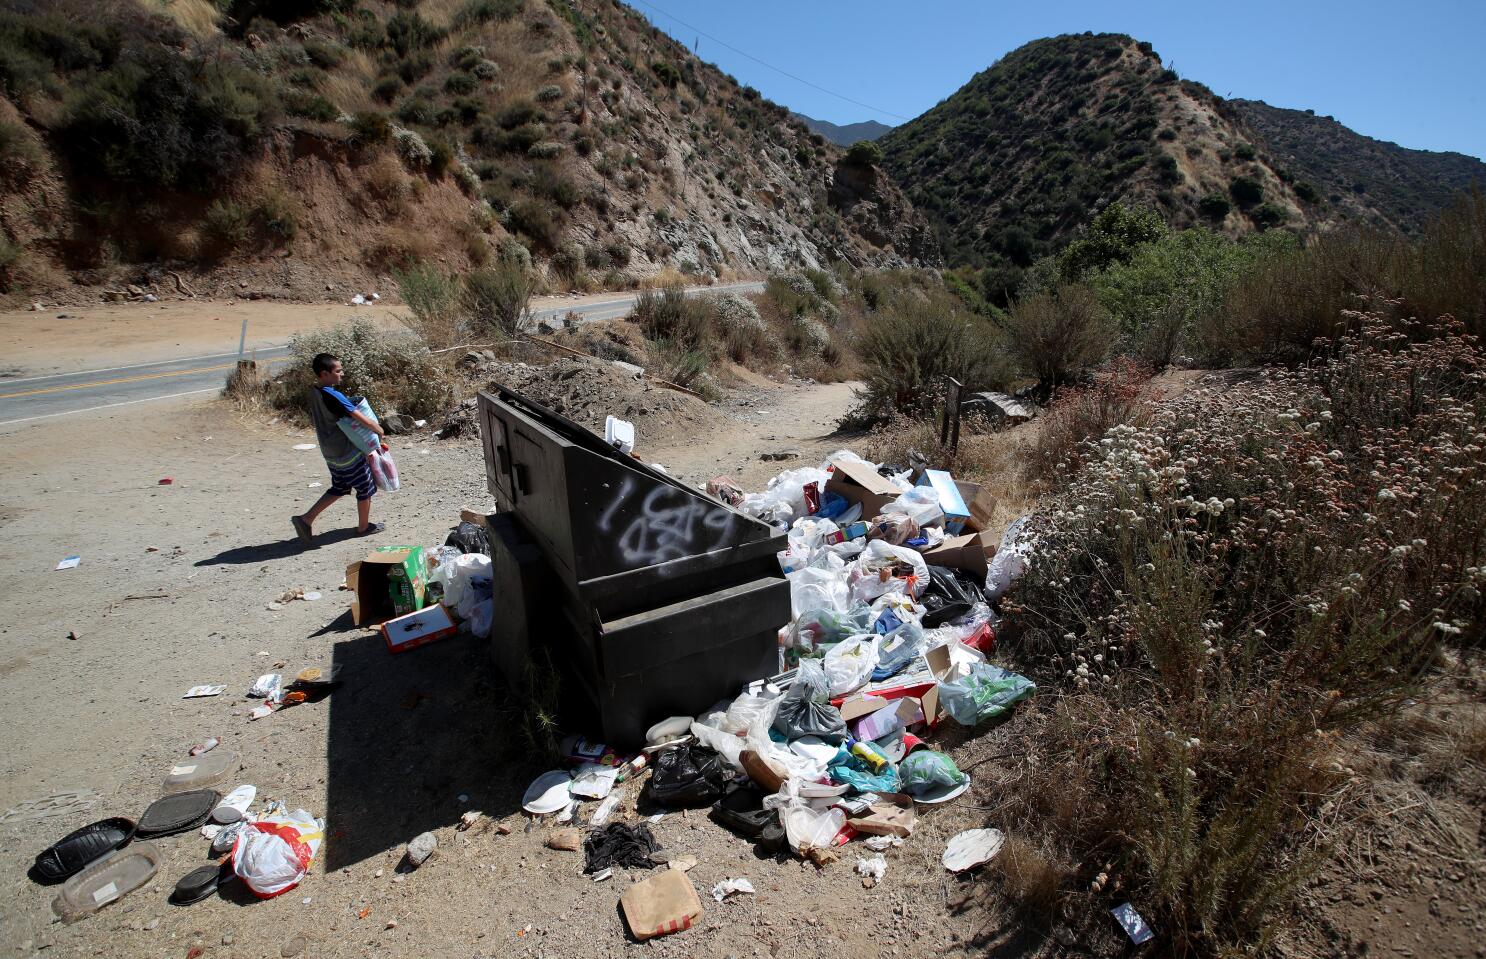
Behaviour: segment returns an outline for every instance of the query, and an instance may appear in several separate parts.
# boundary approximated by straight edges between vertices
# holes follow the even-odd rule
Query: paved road
[[[235,366],[236,353],[222,353],[124,367],[92,369],[69,373],[0,381],[0,426],[159,400],[220,391],[229,370]],[[618,294],[599,302],[537,310],[532,313],[533,322],[559,321],[570,312],[576,312],[587,322],[627,316],[638,294]],[[255,351],[257,361],[270,369],[288,361],[288,346],[281,345]],[[755,292],[763,289],[761,282],[747,282],[689,289],[689,293],[729,290]]]

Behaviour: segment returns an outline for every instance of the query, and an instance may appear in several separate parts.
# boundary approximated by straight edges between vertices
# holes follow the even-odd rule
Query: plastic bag
[[[400,490],[400,483],[394,460],[390,451],[374,451],[368,454],[368,461],[370,469],[378,490],[385,492],[394,492]]]
[[[291,889],[304,878],[323,841],[323,824],[303,809],[286,815],[271,815],[247,824],[240,830],[232,850],[231,858],[233,870],[256,897],[271,898]]]
[[[840,743],[846,735],[846,727],[840,711],[829,703],[829,685],[819,660],[805,659],[799,665],[795,680],[780,702],[772,727],[789,740],[814,735],[827,742]]]
[[[919,530],[918,524],[904,513],[886,512],[873,518],[869,527],[868,537],[872,540],[883,540],[894,545],[901,545],[918,534]]]
[[[907,516],[919,527],[935,525],[942,522],[944,514],[939,504],[938,492],[927,486],[915,486],[884,507],[883,513],[901,513]]]
[[[382,450],[381,438],[375,431],[361,424],[349,416],[343,416],[337,420],[337,425],[357,449],[364,454]],[[374,423],[380,423],[366,399],[362,397],[350,397],[357,411],[367,417]]]
[[[838,558],[830,557],[831,562],[825,566],[807,566],[786,574],[790,584],[792,616],[796,617],[808,611],[817,610],[831,610],[844,611],[851,606],[851,592],[845,565]]]
[[[467,620],[472,634],[477,637],[488,638],[492,629],[494,607],[493,598],[488,597],[475,603]]]
[[[804,486],[814,481],[823,489],[830,476],[825,470],[807,467],[784,472],[770,480],[765,492],[746,495],[738,508],[743,512],[756,517],[773,525],[787,525],[808,512],[805,507]]]
[[[467,620],[474,616],[475,609],[482,601],[490,599],[492,594],[492,582],[491,561],[489,557],[481,554],[462,554],[453,561],[441,564],[429,576],[429,583],[438,583],[442,588],[445,606],[460,619]]]
[[[717,752],[730,767],[737,771],[742,771],[740,754],[746,747],[745,741],[735,734],[724,732],[712,726],[693,721],[690,728],[691,734],[695,736],[700,744]]]
[[[964,783],[968,778],[947,755],[927,749],[918,749],[904,757],[898,768],[903,791],[915,796],[921,795],[943,786],[954,787]]]
[[[757,695],[746,692],[736,698],[728,708],[719,727],[724,733],[737,734],[746,733],[750,727],[756,723],[761,723],[766,726],[772,723],[775,711],[778,707],[780,696],[763,693]]]
[[[780,815],[790,847],[802,857],[811,849],[818,848],[825,849],[830,847],[845,824],[845,812],[839,807],[833,806],[823,810],[816,810],[796,799],[795,802],[783,808]]]
[[[882,639],[879,644],[879,660],[871,675],[871,681],[879,681],[892,677],[917,660],[927,647],[927,639],[921,626],[916,622],[910,620]]]
[[[971,727],[1005,712],[1015,703],[1030,696],[1037,688],[1031,680],[997,666],[985,663],[971,665],[967,676],[959,679],[938,684],[939,700],[951,717],[964,726]]]
[[[807,611],[794,619],[789,628],[789,642],[791,646],[803,650],[812,650],[822,645],[837,643],[851,636],[867,632],[873,619],[873,610],[864,604],[854,604],[848,610],[820,609]]]
[[[854,637],[831,648],[825,655],[822,664],[832,698],[858,689],[869,680],[879,661],[878,637],[869,635]]]
[[[912,597],[921,596],[928,584],[928,566],[920,554],[910,549],[892,545],[882,540],[872,540],[849,570],[848,575],[852,598],[869,603],[887,593],[896,591]]]
[[[880,772],[874,773],[864,761],[843,748],[831,759],[828,767],[831,778],[835,783],[848,785],[855,793],[897,793],[901,784],[899,772],[892,763],[888,763]]]
[[[983,598],[980,586],[975,577],[956,569],[932,565],[929,569],[929,584],[921,598],[926,611],[922,621],[925,627],[932,628],[969,614]]]
[[[1010,525],[1003,536],[999,547],[989,565],[986,582],[986,595],[992,601],[999,601],[1024,572],[1035,545],[1035,539],[1029,533],[1031,514],[1018,519]]]
[[[465,521],[461,521],[456,528],[452,530],[446,539],[446,546],[456,547],[463,554],[481,554],[487,557],[491,555],[488,532],[485,526]]]
[[[693,807],[711,804],[724,794],[732,777],[718,752],[705,746],[687,744],[664,750],[656,756],[654,770],[646,787],[651,799],[659,805],[674,808]]]

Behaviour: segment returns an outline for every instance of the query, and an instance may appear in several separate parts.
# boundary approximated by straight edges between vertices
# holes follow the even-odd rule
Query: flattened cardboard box
[[[620,897],[620,906],[632,934],[640,941],[689,929],[702,913],[702,907],[690,878],[679,869],[665,869],[653,876],[630,886]]]
[[[983,583],[987,574],[989,559],[996,551],[996,541],[989,532],[978,532],[957,536],[947,537],[939,546],[923,551],[922,556],[927,564],[949,568],[961,569],[973,574]]]
[[[376,625],[397,615],[389,590],[389,575],[394,568],[401,568],[402,574],[413,589],[414,610],[422,608],[426,581],[422,546],[392,546],[375,549],[364,559],[350,564],[346,570],[346,585],[353,593],[351,608],[354,624],[359,625]]]
[[[849,461],[832,461],[832,474],[826,486],[826,491],[838,493],[852,503],[860,503],[863,509],[862,518],[869,520],[880,513],[885,506],[900,496],[901,492],[894,484],[864,463]]]

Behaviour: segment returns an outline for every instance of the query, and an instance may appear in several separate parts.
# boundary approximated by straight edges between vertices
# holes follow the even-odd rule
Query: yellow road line
[[[59,392],[80,390],[103,386],[120,384],[155,379],[176,377],[235,368],[236,362],[232,363],[175,371],[137,375],[68,386],[51,387],[5,394],[0,394],[0,399],[10,399]],[[274,358],[263,362],[267,365],[284,362],[286,358]]]

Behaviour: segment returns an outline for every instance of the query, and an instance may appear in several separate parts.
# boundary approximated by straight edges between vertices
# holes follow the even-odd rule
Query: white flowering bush
[[[1173,949],[1211,954],[1265,944],[1276,912],[1312,860],[1300,853],[1315,838],[1310,814],[1333,794],[1340,765],[1329,761],[1336,736],[1390,709],[1408,693],[1443,642],[1480,641],[1486,540],[1486,357],[1479,343],[1448,317],[1435,324],[1389,321],[1379,312],[1348,315],[1354,335],[1319,346],[1321,360],[1297,371],[1275,370],[1163,404],[1144,425],[1118,425],[1084,448],[1078,478],[1038,521],[1036,553],[1009,603],[1003,635],[1039,686],[1061,686],[1066,694],[1047,707],[1048,733],[1038,744],[1036,795],[1023,796],[1027,814],[1052,830],[1075,871],[1110,861],[1153,926],[1173,931]]]

